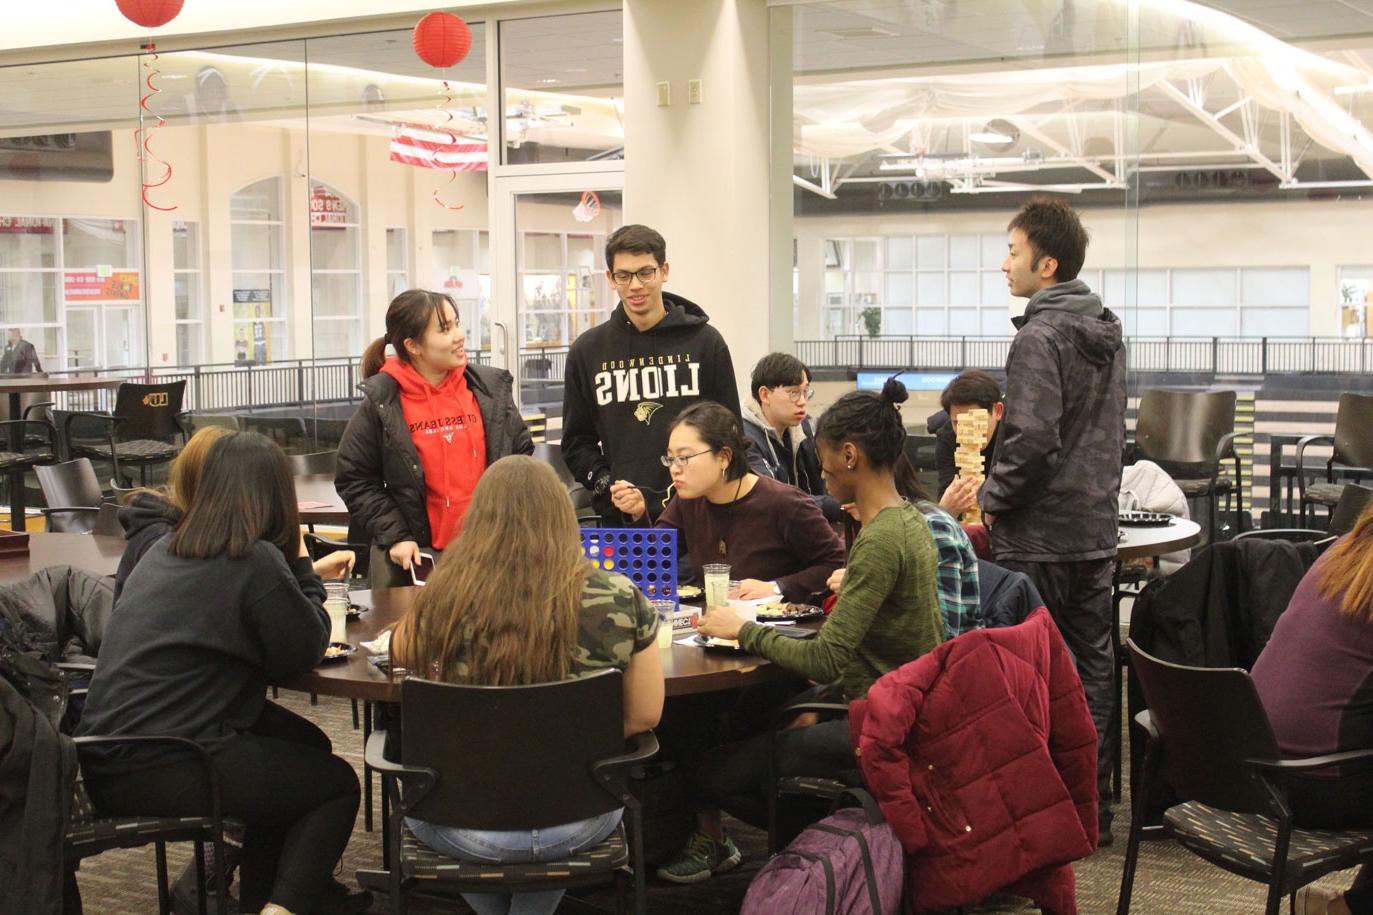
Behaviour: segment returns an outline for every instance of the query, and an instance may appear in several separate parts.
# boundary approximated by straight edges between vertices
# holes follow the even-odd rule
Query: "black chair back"
[[[609,670],[573,680],[529,686],[497,687],[442,683],[411,677],[402,684],[402,758],[406,766],[427,767],[440,773],[436,785],[408,814],[432,823],[474,829],[522,830],[542,828],[588,818],[623,806],[593,778],[592,764],[624,753],[622,674]]]
[[[31,407],[41,403],[52,404],[52,393],[48,391],[35,390],[21,393],[20,398],[20,415],[11,416],[9,409],[9,397],[0,397],[0,421],[16,420],[26,418]],[[23,376],[26,380],[30,378],[44,378],[48,377],[47,373],[41,372]],[[44,416],[38,418],[48,418]]]
[[[238,419],[241,430],[257,432],[271,439],[285,450],[295,447],[297,442],[307,442],[307,435],[304,421],[299,417],[268,417],[239,414]]]
[[[570,471],[565,462],[559,445],[544,443],[535,443],[533,457],[551,466],[565,486],[570,488],[575,482]]]
[[[92,464],[88,457],[56,464],[35,466],[34,470],[47,505],[51,507],[98,507],[105,499]]]
[[[1143,392],[1138,409],[1135,441],[1139,456],[1166,465],[1192,464],[1214,467],[1217,457],[1216,451],[1222,437],[1234,431],[1236,395],[1234,391],[1198,392],[1151,389]]]
[[[1339,536],[1350,532],[1361,515],[1373,501],[1373,488],[1355,484],[1346,484],[1332,513],[1328,534]]]
[[[319,474],[334,474],[336,470],[338,452],[334,450],[297,455],[288,455],[293,475],[300,476]]]
[[[178,419],[182,406],[186,382],[182,380],[168,383],[146,384],[123,382],[117,390],[114,415],[123,419],[115,432],[119,440],[145,439],[168,440],[185,435]]]
[[[1132,640],[1126,640],[1132,666],[1146,697],[1149,711],[1161,737],[1160,774],[1181,798],[1236,812],[1273,814],[1272,797],[1258,780],[1249,777],[1246,759],[1276,760],[1281,758],[1270,724],[1250,675],[1240,668],[1199,668],[1163,662],[1140,649]]]
[[[1334,462],[1352,467],[1373,468],[1373,395],[1363,395],[1351,393],[1345,393],[1340,396],[1335,429],[1333,457]]]
[[[1266,529],[1256,529],[1239,533],[1233,539],[1237,541],[1246,539],[1284,541],[1296,543],[1314,542],[1326,539],[1331,536],[1329,532],[1303,528],[1268,528]]]

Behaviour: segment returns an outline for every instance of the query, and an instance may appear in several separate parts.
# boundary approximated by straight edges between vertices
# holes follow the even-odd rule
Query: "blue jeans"
[[[436,826],[414,818],[407,818],[406,822],[417,838],[432,850],[448,856],[478,864],[514,864],[561,860],[600,844],[613,832],[620,822],[623,812],[622,808],[589,819],[537,830],[501,831],[485,831]],[[464,900],[479,915],[553,915],[564,893],[563,889],[529,893],[462,893]]]

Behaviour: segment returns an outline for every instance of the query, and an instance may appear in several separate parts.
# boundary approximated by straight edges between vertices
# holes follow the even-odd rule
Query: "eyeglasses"
[[[693,454],[676,456],[670,455],[665,455],[660,457],[660,461],[664,467],[671,468],[675,467],[684,470],[689,460],[694,457],[709,453],[712,453],[713,449],[707,449]]]
[[[797,404],[812,399],[815,394],[814,388],[809,386],[803,389],[792,387],[782,387],[774,388],[773,390],[779,391],[787,397],[792,403]]]
[[[616,271],[612,273],[612,279],[617,286],[628,286],[636,276],[642,285],[652,282],[656,276],[659,269],[658,267],[645,267],[635,272],[623,271]]]

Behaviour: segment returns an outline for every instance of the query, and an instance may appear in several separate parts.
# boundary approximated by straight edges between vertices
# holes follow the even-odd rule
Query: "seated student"
[[[150,547],[174,528],[180,521],[195,495],[205,458],[213,444],[231,432],[227,428],[209,425],[197,431],[171,464],[165,494],[149,489],[141,489],[135,492],[129,502],[118,511],[118,518],[125,532],[126,545],[115,575],[115,597],[117,601],[129,576]],[[355,555],[350,551],[338,551],[313,564],[314,571],[322,578],[340,577],[355,563]]]
[[[843,545],[810,496],[791,486],[750,472],[747,461],[748,445],[736,416],[722,405],[705,400],[683,410],[669,428],[668,455],[661,460],[669,467],[676,496],[668,503],[656,526],[676,528],[683,539],[693,567],[699,572],[707,563],[729,563],[732,577],[740,581],[740,599],[756,599],[776,594],[789,601],[804,601],[810,594],[824,590],[827,577],[844,563]],[[612,503],[635,523],[647,524],[643,492],[623,479],[611,486]]]
[[[956,518],[976,506],[976,489],[968,479],[958,478],[955,462],[957,418],[970,410],[984,409],[989,412],[987,443],[982,452],[984,460],[984,475],[990,472],[994,459],[997,424],[1004,414],[1001,389],[996,380],[985,372],[970,369],[962,372],[949,383],[941,394],[941,406],[946,419],[932,430],[936,437],[936,458],[939,504]]]
[[[1364,510],[1351,532],[1331,546],[1303,577],[1254,666],[1252,676],[1283,755],[1291,757],[1312,757],[1349,751],[1373,749],[1373,694],[1369,675],[1373,668],[1373,509]],[[1366,769],[1344,773],[1337,783],[1330,781],[1336,770],[1314,773],[1308,777],[1288,776],[1287,789],[1296,826],[1313,829],[1365,829],[1373,827],[1373,774]],[[1366,915],[1373,912],[1373,867],[1363,866],[1350,889],[1332,896],[1314,887],[1297,891],[1297,915]]]
[[[978,560],[968,534],[962,525],[941,507],[929,501],[913,470],[903,455],[898,464],[897,480],[899,491],[921,511],[929,525],[936,547],[938,559],[938,596],[944,628],[944,640],[951,639],[962,633],[985,627],[981,597]],[[826,583],[831,591],[839,594],[847,569],[838,569]]]
[[[256,433],[230,433],[209,447],[193,498],[176,530],[150,547],[129,578],[106,632],[77,734],[179,736],[197,741],[212,754],[221,793],[223,815],[244,823],[240,910],[265,913],[359,913],[370,907],[370,893],[350,893],[331,877],[351,834],[359,803],[359,782],[351,764],[332,754],[329,740],[316,725],[264,699],[269,683],[310,670],[322,659],[331,628],[323,607],[324,591],[303,547],[292,477],[283,451]],[[210,812],[203,771],[198,761],[168,747],[91,747],[80,754],[86,782],[96,807],[107,815],[200,816]]]
[[[656,642],[657,612],[626,577],[599,569],[584,557],[577,521],[564,485],[546,464],[525,456],[508,456],[490,466],[475,487],[461,534],[442,557],[410,613],[398,624],[391,642],[396,663],[440,681],[492,685],[536,684],[567,679],[610,667],[624,672],[624,732],[626,736],[652,729],[658,722],[664,699],[664,678]],[[480,831],[437,826],[412,818],[406,820],[419,840],[440,853],[478,863],[520,863],[561,859],[601,843],[617,827],[623,810],[585,820],[532,831]],[[562,889],[530,893],[463,893],[465,900],[480,915],[554,913],[563,895]]]
[[[906,434],[897,405],[907,399],[902,383],[890,378],[880,394],[866,391],[848,393],[822,415],[816,430],[818,452],[827,486],[839,502],[856,504],[863,527],[854,542],[843,587],[832,612],[814,639],[798,640],[780,636],[775,629],[743,620],[730,608],[714,609],[700,621],[698,632],[706,636],[739,640],[742,648],[820,684],[838,682],[845,701],[863,697],[876,678],[928,652],[944,640],[937,590],[936,548],[926,517],[899,492],[893,470],[903,454]],[[692,774],[695,790],[705,799],[757,824],[764,819],[763,786],[767,780],[769,736],[750,739],[729,757],[709,759]],[[777,737],[775,761],[778,775],[831,777],[856,767],[846,719],[818,723],[805,716]],[[673,865],[680,878],[707,879],[731,848],[717,815],[698,819],[699,831]]]
[[[748,455],[749,467],[755,474],[795,486],[812,496],[829,521],[834,522],[842,519],[840,507],[825,491],[806,407],[813,394],[808,368],[798,359],[787,353],[771,353],[761,359],[753,369],[750,385],[753,400],[742,405],[743,430],[753,446]]]

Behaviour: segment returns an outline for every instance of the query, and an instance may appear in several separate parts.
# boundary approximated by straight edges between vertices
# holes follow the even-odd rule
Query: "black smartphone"
[[[435,567],[435,558],[430,554],[420,552],[418,561],[412,562],[410,571],[414,585],[424,585]]]

